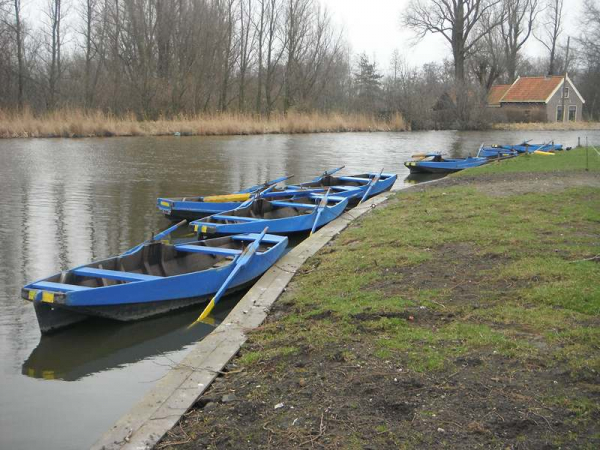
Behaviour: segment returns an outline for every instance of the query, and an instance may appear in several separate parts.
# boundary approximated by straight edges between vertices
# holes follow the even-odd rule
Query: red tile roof
[[[551,76],[543,77],[526,77],[518,78],[508,90],[501,100],[503,102],[545,102],[556,90],[562,84],[563,76]]]
[[[490,91],[488,94],[488,104],[491,106],[499,106],[500,101],[512,85],[496,85],[491,87]]]

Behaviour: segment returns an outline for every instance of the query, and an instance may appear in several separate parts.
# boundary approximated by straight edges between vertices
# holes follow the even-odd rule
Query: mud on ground
[[[309,262],[275,306],[265,325],[253,334],[239,356],[228,365],[227,370],[157,447],[175,449],[220,448],[346,448],[369,449],[402,448],[479,448],[518,449],[600,448],[600,375],[593,364],[577,370],[560,351],[568,342],[550,339],[534,320],[519,320],[519,315],[548,313],[523,295],[545,277],[490,276],[515,261],[514,251],[503,254],[476,251],[471,242],[441,242],[428,250],[432,256],[419,263],[377,269],[383,272],[362,288],[387,298],[401,297],[410,301],[397,308],[364,307],[348,314],[315,306],[316,314],[309,315],[305,303],[298,302],[298,292],[306,289],[303,279],[327,265],[318,258]],[[470,186],[487,195],[520,195],[547,187],[556,193],[573,186],[600,186],[599,176],[582,173],[576,178],[559,174],[498,176],[450,178],[433,185],[416,187],[415,191],[438,192],[457,186]],[[599,315],[558,311],[568,320],[564,328],[598,329]],[[382,352],[381,340],[392,339],[399,328],[415,333],[405,351]],[[522,312],[501,320],[493,314],[511,300]],[[447,332],[467,323],[475,332],[481,326],[481,343],[477,335],[467,338]],[[600,346],[597,333],[583,351],[590,359],[599,358]],[[340,253],[352,243],[348,241],[327,247],[324,253]],[[591,223],[591,234],[598,244],[600,227]],[[541,324],[555,320],[550,307],[550,316],[541,318]],[[311,330],[321,330],[311,341]],[[423,300],[422,293],[435,293]]]

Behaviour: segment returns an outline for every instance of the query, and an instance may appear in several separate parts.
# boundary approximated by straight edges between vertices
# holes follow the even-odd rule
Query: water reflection
[[[232,307],[244,294],[240,293],[225,299],[217,304],[212,315],[210,324],[206,322],[189,327],[196,319],[201,309],[198,307],[152,319],[129,323],[122,323],[99,319],[92,319],[49,336],[42,336],[39,343],[22,366],[22,374],[34,378],[41,378],[47,380],[74,381],[89,375],[101,372],[179,350],[200,340],[211,332],[225,318]]]

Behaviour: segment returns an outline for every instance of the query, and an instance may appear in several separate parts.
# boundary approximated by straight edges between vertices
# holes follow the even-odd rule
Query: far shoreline
[[[37,138],[87,138],[110,137],[132,137],[151,136],[156,137],[179,136],[237,136],[293,134],[370,132],[401,132],[414,131],[399,113],[385,118],[365,114],[325,113],[307,113],[293,112],[286,114],[273,114],[269,117],[248,114],[228,113],[215,114],[181,115],[171,118],[161,118],[154,120],[141,120],[131,113],[119,116],[99,111],[71,110],[62,110],[38,116],[28,111],[20,113],[10,113],[0,110],[0,139]],[[462,131],[581,131],[600,130],[600,122],[572,122],[563,124],[551,123],[493,123],[486,129]]]

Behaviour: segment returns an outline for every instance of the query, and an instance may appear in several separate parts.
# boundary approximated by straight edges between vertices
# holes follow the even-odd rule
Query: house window
[[[570,107],[569,105],[568,116],[568,120],[571,121],[576,121],[576,117],[577,107],[576,105],[571,105]]]
[[[569,89],[570,88],[566,87],[564,89],[564,98],[569,98]]]
[[[557,111],[556,120],[558,122],[562,122],[563,120],[563,112],[562,105],[558,105],[557,107]]]

